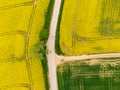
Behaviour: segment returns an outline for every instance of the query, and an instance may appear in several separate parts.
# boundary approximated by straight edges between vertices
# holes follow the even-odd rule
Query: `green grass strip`
[[[64,5],[64,0],[62,0],[61,7],[58,20],[57,28],[56,33],[56,37],[55,48],[55,52],[60,55],[64,55],[64,54],[61,49],[60,46],[59,42],[60,38],[60,25],[62,17],[62,13]]]
[[[47,11],[45,15],[45,23],[42,30],[41,31],[39,35],[40,39],[40,44],[39,42],[40,46],[42,43],[42,49],[44,50],[41,50],[41,54],[40,55],[42,58],[41,63],[42,61],[42,66],[44,75],[45,83],[46,90],[49,90],[48,74],[48,64],[46,56],[47,51],[46,48],[46,44],[49,34],[50,21],[51,21],[53,9],[54,3],[55,0],[50,0],[50,1]]]

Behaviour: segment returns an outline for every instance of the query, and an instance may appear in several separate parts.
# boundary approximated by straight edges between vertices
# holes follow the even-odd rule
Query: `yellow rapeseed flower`
[[[41,60],[37,58],[30,52],[30,49],[35,46],[34,45],[38,43],[39,39],[39,34],[42,29],[45,22],[45,16],[50,0],[35,0],[37,1],[29,0],[1,0],[0,3],[0,89],[9,90],[31,90],[31,88],[34,88],[34,90],[46,90],[45,83],[44,79],[42,66],[41,64]]]

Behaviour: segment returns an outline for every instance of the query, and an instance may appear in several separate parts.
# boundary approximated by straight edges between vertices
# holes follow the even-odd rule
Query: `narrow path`
[[[48,75],[49,73],[49,78],[50,90],[58,90],[57,79],[56,69],[56,65],[55,60],[56,62],[55,57],[55,39],[57,24],[58,18],[61,4],[61,0],[55,0],[53,11],[53,12],[50,28],[50,33],[49,38],[47,43],[48,55],[47,53],[48,67],[49,72]]]
[[[109,58],[120,57],[120,53],[110,53],[106,54],[100,54],[88,55],[74,56],[61,56],[56,54],[56,65],[63,64],[61,63],[72,61],[82,60],[91,59],[104,58]]]

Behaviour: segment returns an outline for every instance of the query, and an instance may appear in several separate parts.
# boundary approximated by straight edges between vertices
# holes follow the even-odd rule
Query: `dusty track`
[[[47,53],[48,66],[49,70],[48,68],[49,72],[49,78],[50,90],[58,90],[57,80],[56,71],[55,55],[55,37],[57,25],[57,22],[59,14],[61,2],[61,0],[55,0],[55,4],[54,5],[52,18],[50,28],[50,33],[49,38],[47,43],[48,55]]]
[[[56,65],[57,65],[61,64],[65,62],[72,61],[82,60],[91,59],[104,58],[109,58],[120,57],[120,53],[110,53],[108,54],[100,54],[88,55],[74,56],[61,56],[56,54]]]

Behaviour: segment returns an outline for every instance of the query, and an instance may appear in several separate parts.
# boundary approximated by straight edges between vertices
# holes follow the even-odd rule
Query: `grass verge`
[[[64,0],[62,0],[60,12],[57,25],[56,36],[55,48],[55,52],[60,55],[64,55],[64,54],[61,49],[60,46],[59,42],[60,38],[60,24],[62,17],[62,12],[64,5]]]
[[[54,3],[55,0],[50,0],[50,1],[47,12],[46,11],[45,18],[45,23],[42,30],[41,31],[39,35],[40,39],[40,43],[38,44],[42,45],[41,49],[42,47],[40,55],[42,64],[43,72],[45,80],[45,84],[46,90],[49,90],[48,76],[48,66],[47,62],[48,64],[46,56],[47,51],[46,48],[46,43],[49,35],[49,31],[50,23],[52,15]]]

